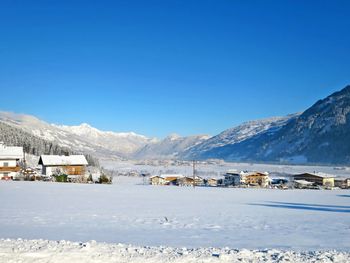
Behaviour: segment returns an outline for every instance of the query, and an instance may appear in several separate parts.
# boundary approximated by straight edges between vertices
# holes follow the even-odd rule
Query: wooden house
[[[240,173],[241,177],[241,183],[244,184],[252,186],[267,187],[270,185],[271,181],[271,180],[269,177],[268,173],[254,172],[242,172],[244,173]]]
[[[150,179],[150,184],[155,185],[175,185],[177,184],[179,179],[183,177],[183,175],[177,174],[162,174],[164,175],[159,175],[151,176]]]
[[[52,155],[41,155],[38,164],[42,166],[42,175],[50,176],[58,172],[65,174],[69,176],[76,175],[76,176],[85,175],[86,167],[88,163],[84,155],[72,155],[68,156]]]
[[[150,184],[153,185],[165,185],[166,183],[165,178],[159,175],[154,175],[156,176],[151,176],[150,179]]]
[[[20,164],[20,163],[24,158],[23,147],[6,146],[2,143],[0,143],[0,179],[3,180],[13,179],[21,169]]]
[[[200,177],[199,176],[195,176],[195,178],[189,176],[185,176],[185,177],[178,178],[177,183],[180,186],[191,186],[196,185],[194,186],[199,186],[204,184],[204,180]]]
[[[294,180],[303,180],[314,183],[316,185],[328,187],[334,187],[334,176],[332,175],[327,174],[323,173],[304,173],[300,174],[294,175]]]

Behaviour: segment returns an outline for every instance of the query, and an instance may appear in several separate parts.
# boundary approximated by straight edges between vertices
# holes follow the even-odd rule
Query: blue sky
[[[350,1],[219,1],[61,1],[25,1],[5,0],[0,2],[0,72],[1,110],[32,114],[48,122],[71,125],[86,122],[100,129],[118,131],[133,131],[150,136],[162,137],[174,132],[184,135],[201,134],[216,134],[243,121],[287,114],[304,110],[318,100],[350,83]]]

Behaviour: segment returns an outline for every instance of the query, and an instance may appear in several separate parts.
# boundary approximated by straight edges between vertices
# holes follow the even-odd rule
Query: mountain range
[[[277,117],[247,122],[226,130],[215,136],[199,135],[184,137],[173,134],[161,140],[155,138],[151,138],[131,132],[123,133],[99,130],[85,123],[77,126],[70,126],[51,124],[29,115],[6,112],[0,112],[0,121],[5,124],[28,133],[36,137],[76,151],[93,155],[100,158],[107,157],[137,159],[195,159],[199,160],[212,159],[222,159],[230,161],[296,163],[341,164],[348,164],[350,160],[350,85],[340,91],[332,94],[326,98],[318,101],[304,112],[281,117]]]

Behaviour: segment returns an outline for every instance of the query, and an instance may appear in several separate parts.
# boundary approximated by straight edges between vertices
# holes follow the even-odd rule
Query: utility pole
[[[193,188],[195,188],[195,160],[193,160]]]

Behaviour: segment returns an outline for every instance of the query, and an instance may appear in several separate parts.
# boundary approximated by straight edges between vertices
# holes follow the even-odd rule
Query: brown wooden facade
[[[18,166],[14,167],[10,167],[6,166],[4,167],[0,167],[0,172],[16,172],[20,171],[21,167]]]

